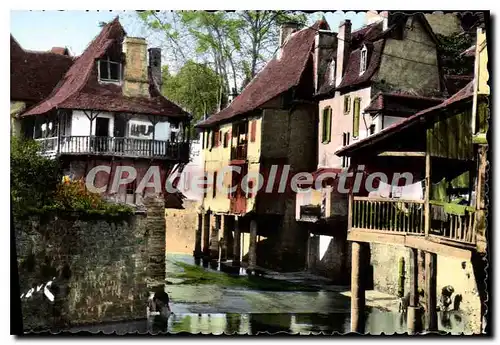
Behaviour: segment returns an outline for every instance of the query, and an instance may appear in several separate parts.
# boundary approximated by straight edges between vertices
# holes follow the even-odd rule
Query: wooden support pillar
[[[435,253],[425,252],[425,292],[426,302],[425,329],[429,331],[437,331],[438,326],[437,317],[437,256]]]
[[[199,212],[198,217],[198,223],[196,231],[195,242],[194,257],[197,258],[201,258],[202,254],[202,242],[203,222],[203,214]]]
[[[209,256],[209,251],[210,231],[210,211],[209,211],[204,214],[203,227],[203,249],[202,249],[204,258]]]
[[[410,248],[410,282],[409,293],[410,295],[408,308],[407,313],[407,325],[409,334],[416,334],[420,329],[419,325],[420,317],[419,310],[420,312],[419,303],[418,280],[418,250],[414,248]]]
[[[219,234],[221,226],[221,215],[214,215],[215,219],[215,224],[213,228],[212,229],[210,237],[210,259],[213,260],[218,260],[219,256]]]
[[[320,238],[319,235],[316,235],[310,234],[308,240],[307,262],[306,266],[308,271],[314,272],[317,266],[317,263],[319,259]]]
[[[430,198],[430,191],[432,183],[431,180],[431,158],[430,153],[427,149],[425,156],[425,183],[426,189],[425,187],[424,206],[424,224],[425,236],[429,236],[430,222],[430,206],[429,202]]]
[[[257,225],[257,221],[255,220],[251,220],[250,225],[250,233],[249,248],[249,252],[248,269],[252,270],[255,269],[257,262],[256,245],[257,247],[257,232],[258,230]]]
[[[364,334],[365,330],[365,298],[366,280],[364,276],[365,266],[366,252],[365,248],[367,244],[359,242],[352,242],[351,285],[351,332],[356,332]]]
[[[240,265],[241,255],[241,246],[240,227],[239,220],[237,216],[235,217],[234,230],[234,236],[233,257],[233,265]]]

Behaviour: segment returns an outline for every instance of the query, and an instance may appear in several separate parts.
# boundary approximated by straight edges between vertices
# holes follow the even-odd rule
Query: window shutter
[[[322,127],[322,143],[326,143],[330,142],[331,138],[331,121],[332,111],[330,107],[328,107],[323,110]]]
[[[350,110],[350,96],[346,95],[345,97],[344,95],[344,114],[349,114]]]
[[[331,140],[331,130],[332,112],[332,108],[328,108],[327,123],[327,141],[330,142]]]
[[[359,131],[360,111],[360,98],[358,97],[354,99],[354,107],[353,126],[353,137],[355,138],[359,136]]]
[[[250,134],[250,140],[251,142],[255,142],[256,138],[256,121],[254,120],[255,121],[251,121]]]

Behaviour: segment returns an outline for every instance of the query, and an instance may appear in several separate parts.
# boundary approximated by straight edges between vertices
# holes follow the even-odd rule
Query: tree
[[[165,96],[186,109],[193,115],[195,123],[200,120],[204,114],[216,111],[218,103],[218,91],[220,88],[220,79],[213,69],[206,64],[197,63],[189,59],[176,75],[170,74],[168,66],[164,66],[162,73],[163,79],[162,92]]]
[[[445,75],[474,75],[473,65],[470,61],[470,59],[462,54],[463,52],[474,44],[474,39],[472,33],[462,32],[450,36],[438,35],[438,51],[441,59],[443,71],[444,71]]]
[[[279,24],[284,21],[294,20],[304,24],[306,17],[302,14],[295,14],[289,11],[260,11],[218,12],[196,11],[169,12],[141,11],[138,16],[147,27],[163,35],[168,56],[180,66],[184,65],[189,57],[195,57],[195,62],[208,64],[220,79],[218,100],[220,104],[225,97],[234,89],[238,90],[256,75],[259,69],[269,60],[276,50],[279,34]]]

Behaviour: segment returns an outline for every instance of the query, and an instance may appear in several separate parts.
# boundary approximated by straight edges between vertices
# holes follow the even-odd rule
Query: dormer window
[[[367,63],[367,50],[366,45],[364,45],[361,51],[360,66],[360,75],[364,73],[366,71]]]
[[[107,57],[98,61],[98,73],[99,81],[106,82],[112,82],[119,83],[122,78],[122,72],[121,63],[110,60],[109,57]]]
[[[330,64],[330,71],[329,80],[330,84],[334,84],[335,82],[335,73],[336,67],[335,60],[332,60]]]

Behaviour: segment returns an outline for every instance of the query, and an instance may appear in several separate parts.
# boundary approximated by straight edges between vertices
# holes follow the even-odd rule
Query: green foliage
[[[17,217],[22,217],[32,214],[42,214],[50,212],[78,212],[90,214],[111,215],[129,215],[135,213],[130,206],[105,202],[98,194],[88,192],[83,180],[70,181],[66,177],[61,184],[62,176],[60,167],[57,160],[49,159],[38,154],[39,146],[37,142],[32,140],[23,140],[17,137],[11,137],[11,194],[13,214]]]
[[[218,93],[221,83],[214,70],[205,64],[200,64],[189,59],[176,75],[171,75],[168,70],[168,66],[165,66],[162,73],[163,79],[162,93],[168,98],[185,108],[194,116],[194,122],[199,121],[205,113],[212,113],[217,109]]]
[[[17,213],[26,208],[38,208],[49,203],[55,193],[57,184],[61,182],[61,176],[58,162],[43,157],[38,154],[39,146],[37,142],[33,140],[26,141],[16,137],[11,137],[11,195],[13,211]]]
[[[464,32],[446,36],[437,34],[439,43],[438,46],[438,51],[440,55],[443,70],[446,75],[473,75],[474,71],[474,65],[469,57],[462,55],[462,53],[474,44],[474,37],[469,33]]]

